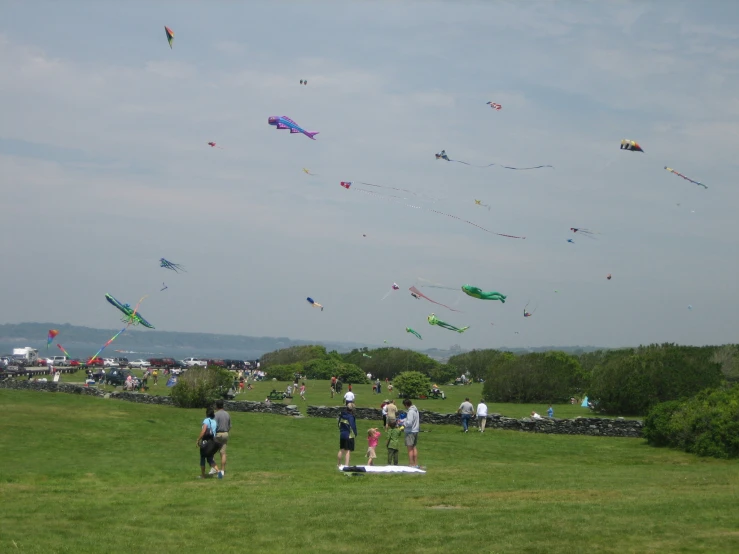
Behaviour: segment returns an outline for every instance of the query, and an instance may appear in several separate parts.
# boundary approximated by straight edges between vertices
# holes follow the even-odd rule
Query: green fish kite
[[[501,293],[493,291],[487,292],[481,290],[480,288],[469,285],[463,285],[461,288],[463,292],[472,297],[483,300],[499,300],[504,304],[507,297]]]
[[[462,333],[468,329],[469,329],[469,326],[460,329],[437,318],[433,312],[427,317],[429,325],[436,325],[449,330],[455,331],[459,333]]]

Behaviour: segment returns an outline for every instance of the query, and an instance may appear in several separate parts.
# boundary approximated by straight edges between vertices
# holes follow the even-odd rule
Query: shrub
[[[294,363],[287,365],[273,365],[268,368],[265,373],[267,379],[277,379],[278,381],[293,382],[296,374],[303,374],[303,365],[299,363]]]
[[[588,382],[576,357],[559,351],[551,351],[543,353],[532,353],[516,357],[506,356],[503,361],[492,366],[485,381],[482,394],[488,401],[524,403],[540,402],[555,403],[565,402],[574,394],[580,393]]]
[[[401,398],[418,398],[422,395],[426,395],[430,391],[431,383],[428,377],[422,373],[415,371],[409,371],[401,373],[394,378],[393,384]]]
[[[282,349],[272,352],[264,354],[260,359],[262,368],[266,370],[277,365],[286,365],[305,362],[315,359],[324,359],[328,357],[325,347],[318,345],[302,345]]]
[[[645,421],[645,434],[649,444],[669,446],[702,456],[721,458],[739,458],[739,387],[723,388],[702,391],[694,397],[684,402],[671,402],[655,406]]]
[[[216,399],[223,398],[233,382],[233,376],[229,371],[218,368],[208,368],[194,367],[179,376],[176,384],[172,388],[171,395],[174,405],[185,408],[204,408],[212,405]]]
[[[599,408],[609,413],[625,415],[646,415],[654,405],[663,402],[689,398],[703,389],[717,387],[721,381],[720,364],[713,361],[714,353],[713,348],[679,346],[671,344],[663,344],[611,352],[607,353],[603,362],[594,367],[590,397],[596,400]]]

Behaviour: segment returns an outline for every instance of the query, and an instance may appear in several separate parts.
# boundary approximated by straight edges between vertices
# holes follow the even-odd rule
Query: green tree
[[[472,380],[486,379],[489,372],[494,368],[499,366],[505,362],[514,359],[514,355],[509,352],[504,352],[492,349],[486,349],[482,350],[477,350],[453,356],[448,361],[448,365],[455,367],[458,371],[456,375],[468,373]]]
[[[431,383],[427,375],[417,371],[400,372],[394,379],[393,384],[398,391],[398,395],[403,398],[417,398],[422,395],[426,395],[430,389]]]
[[[692,347],[669,344],[653,345],[607,353],[603,362],[594,368],[589,394],[600,410],[608,413],[624,415],[646,415],[653,405],[671,400],[679,400],[689,398],[704,389],[718,386],[722,378],[720,364],[713,361],[715,349],[708,347]]]
[[[392,379],[399,373],[403,371],[418,371],[428,375],[435,369],[443,365],[424,354],[410,350],[388,347],[370,350],[366,348],[352,350],[342,356],[343,360],[361,368],[363,372],[372,374],[373,378]]]
[[[260,359],[261,365],[265,370],[273,365],[284,365],[305,362],[315,359],[325,359],[329,357],[324,346],[316,345],[302,345],[282,349],[264,354]]]
[[[565,401],[575,394],[581,393],[587,383],[587,376],[574,356],[557,350],[544,353],[533,353],[505,359],[502,363],[493,366],[489,373],[483,388],[483,395],[488,401],[521,403],[542,402],[556,403]]]
[[[288,382],[293,382],[296,374],[303,374],[303,364],[299,363],[291,363],[293,364],[277,365],[270,366],[265,372],[267,379],[276,379],[277,381]]]
[[[233,376],[229,371],[214,367],[206,368],[194,367],[179,376],[176,384],[172,387],[171,396],[173,403],[177,406],[185,408],[204,408],[213,405],[216,399],[223,398],[233,382]]]

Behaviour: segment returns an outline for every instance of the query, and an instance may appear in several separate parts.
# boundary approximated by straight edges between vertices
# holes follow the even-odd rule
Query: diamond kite
[[[166,26],[165,27],[165,31],[168,42],[171,49],[172,49],[172,46],[174,38],[174,33],[171,29]]]

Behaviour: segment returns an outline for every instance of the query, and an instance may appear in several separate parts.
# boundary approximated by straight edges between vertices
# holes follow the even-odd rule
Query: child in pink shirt
[[[368,459],[368,465],[372,466],[373,462],[376,457],[375,449],[378,444],[378,441],[381,434],[377,428],[372,428],[368,430],[368,448],[366,456]]]

